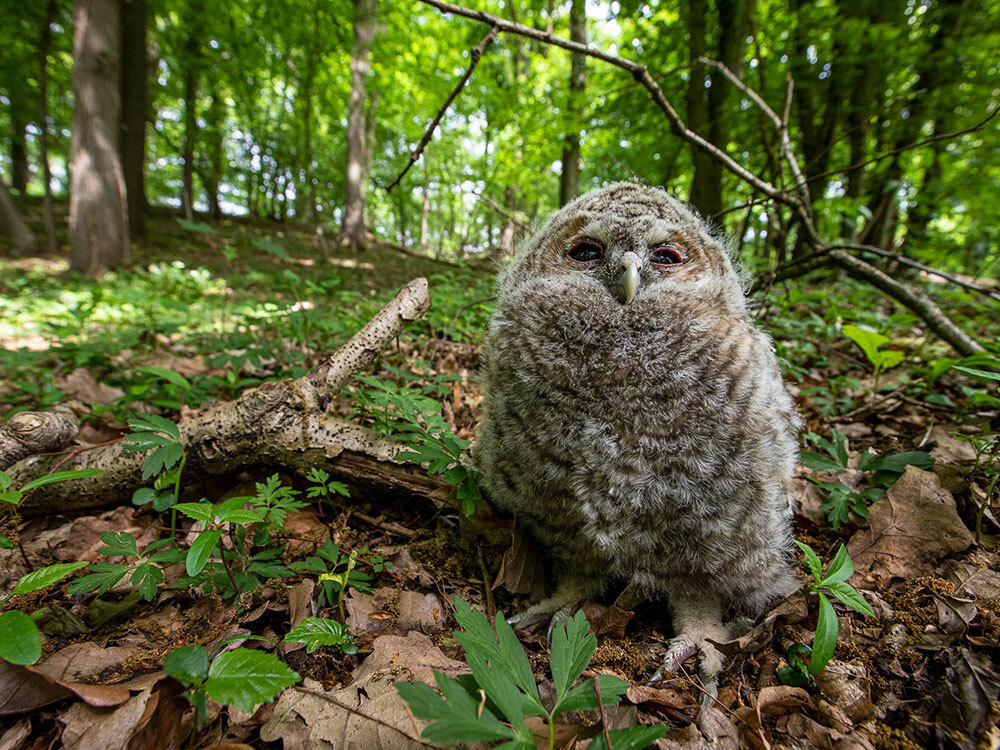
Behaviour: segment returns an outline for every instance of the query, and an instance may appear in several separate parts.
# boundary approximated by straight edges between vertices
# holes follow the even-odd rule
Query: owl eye
[[[652,253],[651,264],[658,266],[671,266],[681,264],[683,261],[679,251],[672,247],[668,246],[664,246],[655,249]]]
[[[570,259],[579,263],[586,264],[592,264],[601,261],[604,256],[604,249],[598,244],[591,241],[582,241],[574,245],[567,254]]]

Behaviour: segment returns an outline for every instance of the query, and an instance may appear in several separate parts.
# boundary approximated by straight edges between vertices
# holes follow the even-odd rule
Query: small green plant
[[[495,632],[484,615],[460,599],[456,599],[455,618],[463,629],[452,634],[463,647],[472,674],[453,679],[436,670],[434,674],[439,693],[424,683],[397,682],[397,689],[416,717],[434,721],[423,732],[422,739],[441,744],[504,741],[502,747],[534,750],[536,743],[531,731],[525,724],[526,717],[544,717],[549,729],[548,749],[554,749],[554,716],[567,711],[585,710],[616,705],[630,685],[612,675],[599,675],[595,691],[595,677],[573,686],[593,657],[597,642],[581,612],[553,630],[550,660],[556,700],[550,711],[542,702],[529,661],[512,628],[498,612],[495,622]],[[666,726],[638,726],[609,731],[612,746],[618,750],[644,748],[667,732]],[[590,743],[589,749],[607,748],[604,736],[599,736]]]
[[[819,602],[819,610],[815,635],[812,647],[796,643],[789,651],[789,666],[778,671],[778,677],[784,684],[816,689],[814,678],[826,667],[834,652],[839,632],[839,621],[827,594],[831,594],[847,607],[866,616],[874,616],[874,612],[858,591],[846,582],[854,573],[854,565],[843,544],[840,548],[824,575],[822,559],[807,544],[797,541],[796,545],[803,551],[807,568],[816,580],[807,590],[817,595]],[[808,667],[803,663],[801,656],[810,654]]]
[[[26,483],[19,489],[15,490],[11,489],[13,483],[9,475],[0,469],[0,511],[11,510],[20,503],[26,494],[39,487],[55,483],[69,481],[76,479],[97,476],[104,472],[99,469],[80,469],[55,472],[39,477]],[[8,537],[0,535],[0,548],[11,548],[13,543]],[[7,514],[3,513],[0,517]]]
[[[0,658],[12,664],[26,665],[36,663],[41,655],[41,642],[38,629],[34,621],[28,614],[13,608],[0,614]],[[27,574],[19,579],[13,590],[1,600],[0,604],[5,603],[14,596],[30,593],[53,585],[81,568],[86,567],[86,562],[52,564]]]
[[[309,498],[329,499],[333,495],[339,495],[345,497],[350,497],[350,493],[346,484],[331,480],[328,472],[318,468],[313,468],[306,477],[311,484],[306,493]]]
[[[882,456],[867,449],[859,458],[859,470],[873,473],[866,488],[860,492],[854,491],[839,481],[825,482],[810,478],[829,495],[820,508],[827,511],[831,525],[836,529],[848,520],[851,511],[864,518],[869,516],[868,505],[880,499],[901,475],[908,465],[914,465],[925,470],[934,464],[934,457],[924,451],[914,451]],[[848,469],[849,451],[848,438],[838,430],[832,430],[832,441],[811,432],[804,436],[825,452],[802,451],[799,458],[805,466],[817,470],[839,474]]]
[[[993,432],[988,422],[984,424],[983,435],[970,435],[956,432],[955,437],[970,444],[975,452],[975,462],[973,467],[972,474],[980,474],[985,477],[987,485],[978,509],[975,532],[977,544],[981,544],[982,522],[987,509],[991,507],[993,497],[1000,479],[1000,433]]]
[[[283,485],[278,474],[273,474],[262,483],[255,483],[257,494],[251,498],[247,498],[252,506],[262,514],[262,520],[269,530],[274,530],[283,528],[288,512],[296,512],[308,506],[305,502],[294,499],[299,492],[290,487]]]
[[[89,568],[91,572],[74,581],[67,590],[69,594],[85,594],[96,590],[98,595],[104,594],[128,574],[132,573],[130,580],[145,600],[150,601],[156,596],[158,585],[164,582],[162,566],[184,561],[185,553],[181,549],[164,547],[173,542],[170,538],[158,540],[146,546],[142,553],[138,552],[136,539],[130,533],[105,531],[99,535],[106,546],[96,551],[107,557],[133,557],[136,561],[132,564],[106,562],[91,564]]]
[[[141,414],[127,421],[134,431],[123,438],[123,449],[138,452],[151,451],[144,461],[142,467],[142,477],[144,481],[156,475],[164,473],[176,467],[171,473],[174,487],[171,518],[171,538],[176,535],[176,508],[180,490],[181,477],[186,460],[186,456],[177,425],[163,417],[151,414]],[[165,501],[159,502],[162,506]]]
[[[301,642],[306,644],[307,653],[312,653],[322,646],[338,646],[344,654],[355,654],[358,650],[354,643],[354,639],[347,626],[340,622],[331,619],[314,617],[307,617],[297,626],[289,631],[284,640],[288,642]]]
[[[204,722],[208,715],[207,697],[246,712],[252,712],[257,705],[270,702],[286,688],[298,682],[302,677],[272,654],[260,650],[239,648],[223,652],[209,663],[208,650],[202,645],[189,645],[178,648],[166,656],[163,667],[165,673],[177,680],[187,688],[186,697],[195,709],[198,723]]]
[[[352,393],[358,402],[361,413],[375,420],[375,428],[387,434],[394,434],[399,440],[413,448],[396,455],[395,459],[426,465],[429,473],[442,475],[448,483],[457,485],[456,493],[465,514],[471,516],[483,503],[478,474],[466,465],[464,451],[470,446],[470,442],[457,437],[449,424],[440,414],[440,403],[434,399],[394,383],[359,374],[356,378],[367,387],[354,389]]]
[[[321,585],[317,601],[317,607],[337,605],[343,618],[344,614],[343,598],[347,590],[352,588],[360,592],[371,592],[371,582],[374,575],[393,567],[392,563],[365,548],[342,554],[338,545],[328,539],[317,550],[315,555],[297,563],[292,563],[291,568],[297,572],[318,574],[317,582]],[[371,573],[356,569],[359,562],[371,568]]]
[[[883,345],[890,342],[890,338],[867,328],[848,324],[842,327],[842,332],[859,346],[874,369],[875,379],[872,391],[873,396],[879,392],[879,382],[883,372],[900,364],[905,356],[903,352],[896,350],[886,350],[880,349]]]

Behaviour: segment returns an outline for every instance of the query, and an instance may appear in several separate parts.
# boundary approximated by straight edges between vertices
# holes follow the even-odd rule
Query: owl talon
[[[507,618],[507,623],[513,627],[521,630],[526,629],[542,621],[549,616],[548,613],[540,612],[532,612],[530,609]]]

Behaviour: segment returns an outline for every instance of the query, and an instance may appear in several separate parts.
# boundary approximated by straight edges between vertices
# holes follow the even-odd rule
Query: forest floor
[[[856,570],[849,580],[875,613],[868,617],[833,601],[840,630],[832,660],[814,678],[798,644],[812,645],[820,609],[803,559],[802,591],[771,607],[745,636],[721,647],[728,657],[717,698],[701,709],[704,693],[692,658],[681,673],[647,688],[672,633],[662,601],[637,601],[620,590],[582,606],[598,646],[583,676],[614,675],[630,685],[617,706],[559,714],[552,745],[583,747],[605,727],[668,725],[658,748],[866,747],[871,748],[977,747],[1000,745],[1000,560],[997,549],[996,486],[1000,399],[986,363],[958,362],[909,315],[846,280],[826,280],[819,287],[773,290],[760,314],[776,343],[806,428],[795,490],[796,536],[829,565],[844,544]],[[492,616],[519,612],[546,586],[539,552],[485,508],[466,518],[450,490],[431,498],[387,490],[376,481],[355,485],[265,467],[179,488],[181,502],[247,497],[285,510],[284,524],[264,535],[235,596],[218,564],[200,579],[174,558],[164,560],[160,585],[143,588],[128,574],[102,591],[78,584],[86,569],[50,588],[14,596],[3,605],[33,614],[43,638],[43,658],[32,667],[0,662],[0,747],[213,747],[420,747],[426,722],[413,716],[393,685],[400,680],[433,682],[432,669],[454,676],[468,671],[463,647],[453,636],[457,597]],[[268,380],[302,377],[348,339],[406,282],[420,275],[430,280],[431,311],[408,326],[374,367],[340,394],[334,412],[405,441],[430,416],[443,418],[457,439],[473,441],[483,399],[476,365],[490,309],[492,272],[424,258],[378,242],[358,254],[331,245],[325,261],[310,228],[261,222],[182,223],[160,214],[150,219],[149,243],[136,251],[135,266],[97,282],[68,275],[63,257],[0,258],[0,422],[19,411],[70,403],[83,424],[77,448],[122,438],[137,414],[157,414],[180,423]],[[19,543],[0,551],[2,592],[33,568],[55,563],[142,564],[139,556],[102,554],[112,535],[131,535],[140,550],[171,533],[171,514],[148,501],[172,485],[150,479],[146,493],[112,507],[23,518],[8,508],[0,533]],[[304,680],[263,705],[206,701],[207,721],[199,726],[179,684],[161,670],[167,653],[190,644],[252,648],[276,654]],[[944,303],[983,341],[997,341],[996,309],[947,290]],[[545,625],[519,632],[544,703],[554,695]],[[346,624],[353,639],[314,642],[282,640],[310,616]],[[871,351],[901,353],[883,373],[843,331],[851,322],[887,333]],[[179,514],[181,548],[197,543],[198,526]],[[528,721],[541,748],[551,746],[547,725]],[[251,547],[233,528],[226,537]]]

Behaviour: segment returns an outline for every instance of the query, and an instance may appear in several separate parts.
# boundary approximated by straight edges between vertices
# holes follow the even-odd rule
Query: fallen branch
[[[75,415],[69,408],[58,406],[47,412],[26,411],[15,414],[4,425],[0,426],[0,470],[4,470],[21,459],[41,453],[58,451],[70,445],[79,431],[79,423]]]
[[[325,410],[355,372],[364,371],[409,322],[423,315],[431,304],[425,278],[411,281],[345,345],[309,374],[296,380],[272,381],[215,410],[178,424],[186,458],[184,474],[185,484],[255,466],[275,466],[305,474],[313,468],[322,468],[351,483],[422,496],[439,494],[445,483],[414,465],[394,463],[393,458],[405,446],[367,428],[334,417]],[[140,471],[146,454],[127,451],[117,442],[68,456],[33,456],[11,466],[9,473],[16,487],[50,472],[57,460],[61,469],[102,469],[102,475],[74,481],[71,493],[62,485],[39,486],[18,508],[25,516],[84,509],[123,502],[144,483]]]

